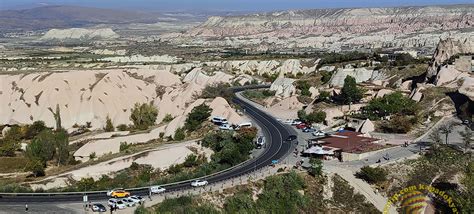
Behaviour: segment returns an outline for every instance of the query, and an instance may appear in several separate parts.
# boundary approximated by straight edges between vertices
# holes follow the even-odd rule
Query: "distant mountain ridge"
[[[98,24],[116,24],[139,23],[152,23],[159,20],[159,14],[151,12],[129,11],[96,8],[75,6],[46,6],[29,9],[17,10],[6,10],[0,11],[0,31],[5,32],[23,30],[42,30],[56,28],[85,27]]]

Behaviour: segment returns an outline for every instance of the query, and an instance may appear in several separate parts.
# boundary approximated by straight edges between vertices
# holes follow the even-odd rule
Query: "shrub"
[[[179,128],[177,129],[176,129],[174,137],[174,140],[179,141],[184,140],[185,138],[185,130],[183,128]]]
[[[0,139],[0,156],[4,156],[11,157],[15,156],[15,151],[19,149],[20,147],[20,145],[18,141],[11,139]]]
[[[367,182],[371,184],[376,184],[381,182],[386,181],[387,172],[382,168],[377,167],[375,168],[369,166],[365,166],[361,168],[360,171],[355,174],[355,176],[366,181]]]
[[[326,113],[322,111],[316,111],[311,113],[306,116],[306,121],[310,123],[321,123],[325,121],[326,117]]]
[[[44,172],[45,167],[45,163],[44,162],[38,159],[34,160],[30,160],[28,164],[26,165],[25,170],[26,171],[30,171],[32,172],[34,177],[38,177],[46,175],[45,174],[45,170]]]
[[[163,138],[165,133],[164,132],[160,132],[159,134],[159,138],[163,139],[161,138]]]
[[[182,165],[178,164],[174,164],[170,166],[167,171],[170,174],[176,174],[182,171],[183,168]]]
[[[155,124],[156,118],[158,114],[158,109],[157,111],[156,107],[151,104],[146,104],[146,103],[139,105],[141,104],[136,103],[132,111],[130,118],[134,124],[134,128],[141,130],[145,130],[149,128],[151,126]]]
[[[325,84],[329,82],[332,76],[332,73],[327,71],[322,71],[320,72],[322,76],[321,79],[322,83]]]
[[[303,109],[301,111],[300,109],[297,113],[298,119],[302,121],[306,121],[307,117],[306,111]]]
[[[417,121],[416,117],[411,118],[407,116],[397,114],[390,119],[390,121],[382,123],[380,128],[381,128],[383,132],[390,133],[405,133],[409,132]]]
[[[310,158],[310,165],[311,165],[308,171],[310,175],[315,176],[321,176],[323,172],[322,169],[323,168],[323,164],[321,160],[316,158]]]
[[[164,118],[163,117],[163,122],[167,123],[172,121],[174,118],[171,114],[166,114]]]
[[[130,148],[131,144],[129,144],[126,142],[121,142],[120,145],[120,152],[128,150]]]
[[[186,167],[190,167],[197,166],[199,164],[198,159],[198,157],[194,154],[190,154],[185,158],[185,162],[182,164]]]
[[[89,158],[90,160],[94,160],[97,156],[96,157],[96,152],[92,152],[91,154],[90,152]]]
[[[128,127],[126,124],[121,124],[117,126],[117,130],[122,131],[127,131]]]
[[[308,82],[308,81],[303,80],[301,81],[297,81],[297,83],[296,88],[300,90],[301,90],[301,95],[304,96],[311,96],[311,92],[309,90],[310,86],[311,87],[309,83]]]
[[[326,91],[321,91],[318,98],[320,101],[325,101],[329,99],[331,95],[330,96],[330,92]]]
[[[189,113],[187,118],[185,122],[185,129],[189,131],[194,131],[200,128],[201,124],[208,119],[211,115],[211,111],[212,111],[209,106],[204,103],[200,105],[193,108],[191,112]]]
[[[35,137],[37,135],[42,131],[48,128],[46,126],[44,122],[45,121],[35,121],[32,125],[28,126],[28,127],[25,134],[25,138],[27,139],[31,139]]]
[[[106,126],[104,127],[104,131],[108,132],[112,132],[115,131],[114,125],[113,124],[111,119],[107,114],[106,121]]]
[[[222,83],[211,84],[213,85],[208,85],[204,88],[199,96],[199,98],[209,99],[218,97],[222,97],[226,99],[228,101],[230,101],[234,95],[233,94],[231,90],[229,89],[230,85],[230,84],[220,82]]]

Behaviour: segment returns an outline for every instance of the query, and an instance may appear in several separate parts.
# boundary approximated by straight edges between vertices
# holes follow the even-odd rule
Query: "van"
[[[239,124],[236,128],[236,130],[238,130],[242,128],[247,128],[252,127],[252,123],[248,122],[243,123]]]
[[[227,119],[219,116],[215,116],[213,117],[212,117],[211,121],[215,124],[217,125],[228,124],[228,123]]]
[[[256,144],[256,148],[262,148],[265,144],[265,140],[264,136],[259,136],[257,139]]]

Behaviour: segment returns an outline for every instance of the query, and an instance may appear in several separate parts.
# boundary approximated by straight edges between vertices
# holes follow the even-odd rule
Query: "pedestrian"
[[[28,206],[29,205],[25,204],[25,212],[28,212]]]

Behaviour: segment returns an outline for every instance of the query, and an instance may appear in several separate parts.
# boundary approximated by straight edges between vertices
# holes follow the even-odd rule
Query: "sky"
[[[474,0],[0,0],[0,10],[9,9],[21,9],[34,7],[44,5],[75,5],[104,8],[164,11],[197,10],[195,11],[206,10],[211,11],[215,10],[222,11],[270,11],[275,10],[298,9],[327,8],[358,7],[383,7],[406,6],[431,5],[454,4],[473,4]]]

